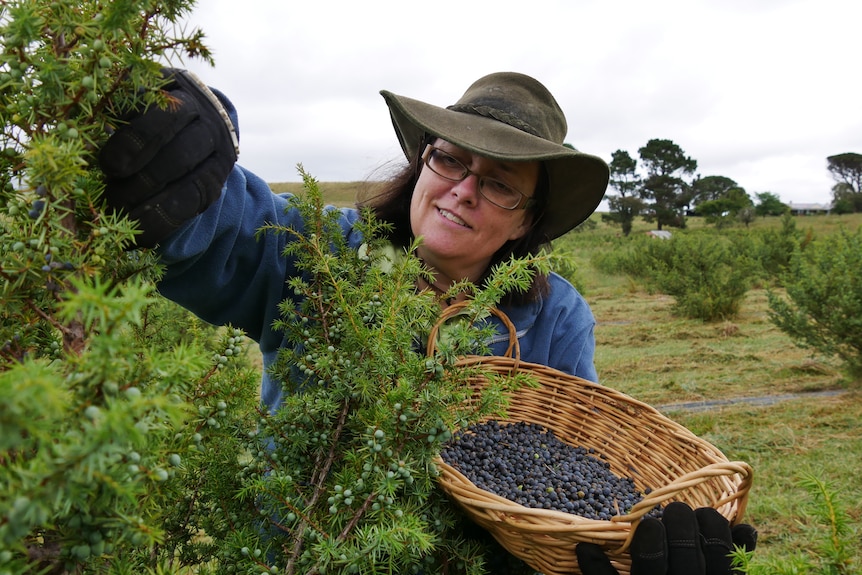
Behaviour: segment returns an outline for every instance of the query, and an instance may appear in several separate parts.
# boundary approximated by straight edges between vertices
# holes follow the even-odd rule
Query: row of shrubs
[[[685,317],[707,321],[729,320],[736,316],[748,291],[756,287],[768,289],[769,313],[771,321],[798,343],[841,361],[850,377],[862,377],[862,228],[852,231],[843,226],[836,232],[817,237],[811,231],[801,232],[792,216],[785,215],[779,227],[727,231],[706,228],[675,231],[671,239],[663,240],[644,235],[607,239],[612,245],[591,251],[591,263],[602,273],[631,276],[653,291],[667,294],[675,298],[674,311]],[[575,244],[583,234],[573,234]]]

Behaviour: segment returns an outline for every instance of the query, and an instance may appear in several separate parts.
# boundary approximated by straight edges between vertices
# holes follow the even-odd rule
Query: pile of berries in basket
[[[618,476],[611,471],[610,466],[595,450],[572,446],[558,439],[552,431],[539,424],[521,422],[507,423],[490,420],[483,423],[475,424],[456,432],[441,452],[442,460],[459,471],[478,488],[530,508],[548,509],[574,514],[588,519],[607,520],[614,516],[627,514],[650,490],[639,492],[631,478]],[[646,515],[661,517],[661,507],[657,506]]]

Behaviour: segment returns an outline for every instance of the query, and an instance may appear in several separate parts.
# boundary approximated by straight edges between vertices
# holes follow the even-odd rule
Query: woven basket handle
[[[747,502],[747,495],[752,486],[753,470],[749,464],[741,461],[727,461],[714,463],[697,470],[681,476],[668,484],[651,492],[635,505],[627,515],[615,517],[613,521],[629,521],[633,524],[627,538],[618,551],[627,551],[638,523],[652,508],[659,504],[668,502],[684,491],[694,486],[716,477],[737,475],[741,477],[741,482],[734,492],[728,494],[718,501],[712,503],[713,507],[717,509],[736,500],[737,506],[736,512],[733,520],[733,524],[739,523],[744,513]]]
[[[431,329],[428,336],[427,353],[429,357],[434,355],[438,339],[440,329],[447,320],[457,315],[471,303],[467,301],[461,301],[453,304],[444,309],[437,321]],[[500,319],[509,332],[509,344],[505,352],[505,357],[512,358],[516,360],[520,360],[520,347],[516,328],[506,314],[495,307],[490,309],[490,313]]]

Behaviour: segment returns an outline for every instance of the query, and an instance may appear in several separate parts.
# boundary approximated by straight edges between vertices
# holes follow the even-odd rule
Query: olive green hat
[[[503,72],[488,75],[477,80],[454,105],[443,108],[385,91],[380,92],[386,101],[401,146],[408,159],[414,159],[426,133],[438,137],[478,155],[501,161],[542,161],[546,167],[549,180],[549,193],[541,225],[551,239],[561,236],[588,218],[601,202],[609,181],[609,168],[605,161],[598,157],[580,152],[564,143],[567,132],[567,123],[561,108],[547,88],[531,77],[519,73]]]

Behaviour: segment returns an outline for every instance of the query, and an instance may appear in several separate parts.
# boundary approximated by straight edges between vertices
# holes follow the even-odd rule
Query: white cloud
[[[837,0],[658,0],[650,3],[639,0],[485,0],[412,3],[395,0],[284,2],[277,0],[203,0],[187,22],[204,30],[216,59],[215,69],[187,62],[205,81],[227,93],[237,106],[241,121],[242,163],[269,181],[296,181],[297,162],[321,181],[361,180],[400,154],[380,90],[385,89],[444,106],[453,103],[473,80],[489,72],[507,69],[531,74],[551,88],[569,118],[569,143],[609,160],[613,151],[624,148],[633,156],[651,138],[670,138],[698,162],[701,175],[725,175],[751,192],[772,191],[787,201],[828,202],[834,182],[825,168],[827,155],[862,151],[862,106],[857,105],[862,81],[856,72],[857,30],[862,4]]]

